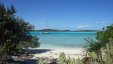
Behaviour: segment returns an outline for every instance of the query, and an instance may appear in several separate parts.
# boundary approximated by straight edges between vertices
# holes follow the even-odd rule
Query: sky
[[[17,16],[21,17],[27,22],[33,25],[34,25],[36,30],[43,29],[58,29],[62,30],[66,29],[73,30],[99,30],[106,26],[113,24],[113,0],[0,0],[0,1],[4,3],[6,7],[11,7],[9,6],[14,5],[15,8],[17,12],[16,13]]]

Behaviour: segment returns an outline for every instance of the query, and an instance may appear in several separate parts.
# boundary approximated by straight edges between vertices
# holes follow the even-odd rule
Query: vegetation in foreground
[[[33,29],[34,27],[28,23],[23,20],[23,19],[18,17],[15,15],[16,11],[12,5],[10,8],[6,8],[3,3],[0,3],[0,64],[7,64],[5,63],[8,59],[6,58],[9,56],[17,55],[19,51],[23,49],[24,48],[32,47],[36,47],[39,46],[38,38],[31,35],[30,36],[29,30]]]
[[[39,46],[38,39],[38,38],[31,35],[30,36],[29,30],[33,29],[33,25],[32,27],[29,23],[26,23],[23,19],[18,17],[15,15],[16,11],[12,5],[10,8],[5,8],[4,4],[1,4],[0,2],[0,37],[1,35],[0,40],[0,64],[6,64],[5,62],[8,60],[7,57],[10,56],[17,54],[18,54],[19,49],[20,50],[22,50],[22,48],[33,47]],[[59,57],[59,61],[55,61],[58,62],[60,63],[58,64],[112,64],[113,62],[113,25],[109,26],[108,26],[102,29],[104,30],[97,32],[96,40],[91,39],[85,40],[90,44],[88,44],[86,49],[87,53],[86,52],[86,57],[85,57],[82,59],[78,59],[76,60],[71,58],[67,59],[66,58],[64,53],[61,53]],[[39,60],[39,64],[46,64],[41,60]]]

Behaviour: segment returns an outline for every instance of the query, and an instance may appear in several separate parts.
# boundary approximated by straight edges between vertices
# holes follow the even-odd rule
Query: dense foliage
[[[89,42],[87,49],[87,51],[89,55],[92,59],[92,61],[93,59],[92,64],[93,62],[94,61],[99,64],[111,64],[113,61],[113,25],[109,26],[106,27],[102,29],[104,30],[102,30],[98,32],[97,31],[96,40],[92,40],[92,39],[87,40],[88,44]],[[95,60],[92,58],[95,57]],[[90,54],[94,53],[93,54],[93,55]]]
[[[35,47],[39,46],[38,38],[31,35],[30,36],[29,30],[33,29],[34,27],[28,23],[23,20],[23,19],[18,17],[15,15],[16,11],[12,5],[10,8],[7,8],[3,5],[5,4],[0,3],[0,57],[3,56],[9,55],[12,54],[18,50],[16,49],[20,49],[30,47]]]

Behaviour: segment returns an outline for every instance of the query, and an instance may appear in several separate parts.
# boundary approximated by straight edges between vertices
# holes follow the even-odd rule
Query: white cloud
[[[92,27],[92,25],[78,25],[77,27],[78,29],[87,28]]]
[[[106,22],[102,21],[98,21],[97,24],[104,24]]]

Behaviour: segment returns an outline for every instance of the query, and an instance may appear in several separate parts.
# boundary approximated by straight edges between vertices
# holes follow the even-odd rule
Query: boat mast
[[[49,29],[47,22],[47,19],[45,22],[45,29]]]

